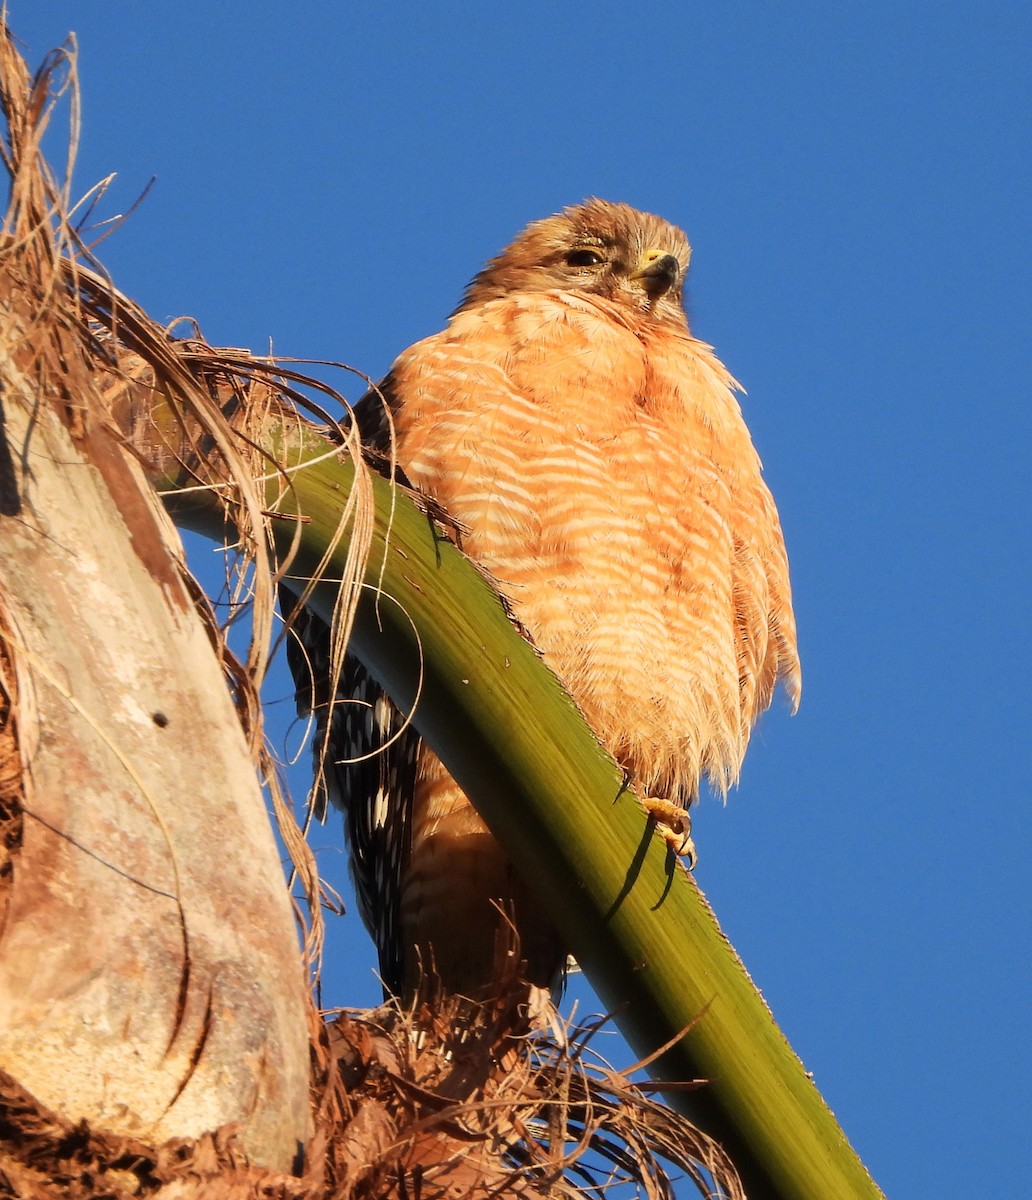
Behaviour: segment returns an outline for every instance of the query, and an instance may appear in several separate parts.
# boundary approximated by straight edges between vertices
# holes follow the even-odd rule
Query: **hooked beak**
[[[629,277],[640,282],[651,300],[655,300],[675,286],[680,276],[680,263],[673,254],[653,250],[645,253],[638,268]]]

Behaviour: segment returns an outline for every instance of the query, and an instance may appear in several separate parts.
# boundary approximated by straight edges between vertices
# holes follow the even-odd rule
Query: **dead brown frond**
[[[290,575],[292,554],[274,559],[271,522],[300,522],[291,500],[291,476],[303,463],[289,467],[267,451],[269,426],[277,425],[286,448],[304,410],[333,430],[326,454],[349,454],[356,463],[356,482],[339,515],[339,537],[349,538],[349,554],[334,626],[334,667],[340,672],[372,529],[372,500],[356,434],[337,425],[311,396],[320,395],[343,407],[347,402],[332,388],[291,365],[235,349],[211,348],[191,324],[185,338],[158,324],[115,287],[91,252],[83,222],[92,214],[96,195],[76,207],[72,200],[70,178],[78,134],[78,96],[74,44],[50,54],[32,79],[5,30],[0,47],[0,98],[8,124],[8,142],[1,152],[11,179],[11,199],[0,242],[0,267],[13,283],[8,294],[20,296],[17,366],[38,377],[76,437],[94,446],[115,443],[137,460],[150,480],[185,507],[217,502],[225,517],[227,564],[223,613],[218,621],[207,599],[179,564],[220,659],[258,770],[268,789],[283,837],[308,903],[310,959],[318,961],[322,938],[317,876],[313,859],[282,790],[276,762],[264,740],[259,690],[278,637],[275,614],[276,584]],[[41,141],[58,101],[68,96],[71,112],[68,162],[62,179],[54,176],[41,153]],[[251,632],[242,662],[229,649],[227,630],[247,621]],[[92,455],[115,471],[111,453]],[[129,488],[114,489],[128,500]],[[0,460],[0,494],[5,478]]]
[[[705,1196],[738,1199],[744,1195],[731,1164],[719,1146],[671,1109],[649,1098],[626,1077],[595,1054],[590,1044],[601,1022],[582,1028],[561,1028],[558,1037],[538,1030],[499,1041],[498,1029],[512,1026],[512,1014],[500,1014],[499,1002],[479,1006],[453,998],[405,1012],[392,1005],[366,1013],[342,1012],[328,1025],[329,1069],[336,1082],[326,1093],[340,1131],[328,1148],[327,1171],[336,1194],[344,1197],[469,1198],[505,1195],[563,1198],[604,1195],[616,1186],[652,1200],[673,1200],[676,1172],[683,1172]]]
[[[227,1127],[198,1139],[175,1139],[155,1148],[136,1138],[95,1131],[85,1122],[72,1122],[47,1109],[4,1072],[0,1070],[0,1194],[24,1200],[111,1200],[122,1197],[161,1197],[165,1200],[189,1200],[214,1197],[226,1200],[304,1200],[314,1195],[310,1187],[297,1177],[250,1167],[235,1141],[233,1128]]]

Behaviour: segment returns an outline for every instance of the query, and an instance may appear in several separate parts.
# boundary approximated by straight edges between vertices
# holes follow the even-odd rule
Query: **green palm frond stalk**
[[[632,1046],[644,1059],[671,1042],[649,1069],[666,1081],[709,1080],[702,1089],[670,1092],[667,1098],[723,1144],[738,1168],[752,1199],[840,1200],[881,1195],[776,1024],[695,883],[656,836],[617,766],[598,742],[557,680],[511,624],[494,590],[431,519],[385,479],[373,480],[377,521],[350,647],[405,711],[412,709],[416,725],[475,804],[527,879],[534,880],[547,910]],[[340,511],[354,477],[353,465],[325,457],[327,443],[313,432],[272,429],[266,449],[289,470],[299,520],[273,518],[272,531],[280,554],[297,549],[288,578],[300,593],[337,537]],[[218,537],[223,513],[194,496],[188,507],[170,500],[181,521]],[[329,582],[316,584],[309,603],[329,621],[339,590]],[[322,574],[340,579],[347,547],[342,541],[330,555]],[[281,482],[269,483],[269,505],[283,503]]]

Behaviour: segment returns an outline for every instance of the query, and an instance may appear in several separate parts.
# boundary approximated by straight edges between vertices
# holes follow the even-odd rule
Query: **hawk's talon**
[[[691,818],[687,809],[666,799],[651,797],[644,797],[642,802],[647,814],[654,822],[656,830],[662,837],[674,854],[683,859],[688,870],[693,869],[697,859],[695,846],[691,836]]]

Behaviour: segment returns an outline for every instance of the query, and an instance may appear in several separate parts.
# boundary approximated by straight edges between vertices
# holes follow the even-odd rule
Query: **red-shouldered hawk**
[[[737,384],[708,347],[690,334],[681,298],[691,247],[679,228],[625,205],[592,200],[532,224],[476,276],[445,330],[412,346],[397,359],[379,391],[361,400],[355,412],[366,440],[382,448],[391,414],[397,459],[411,483],[432,497],[464,527],[463,548],[497,579],[516,616],[578,703],[599,737],[663,816],[694,800],[703,775],[722,793],[737,778],[752,725],[781,679],[797,704],[800,678],[786,554],[777,513],[734,394]],[[564,948],[471,805],[433,753],[404,722],[359,664],[349,659],[327,731],[326,627],[306,613],[297,627],[309,659],[293,654],[301,707],[315,707],[317,754],[326,738],[325,790],[345,810],[360,908],[377,944],[384,981],[393,992],[411,993],[422,966],[433,967],[447,990],[473,996],[491,981],[501,908],[513,914],[530,983],[549,987],[558,976]]]

